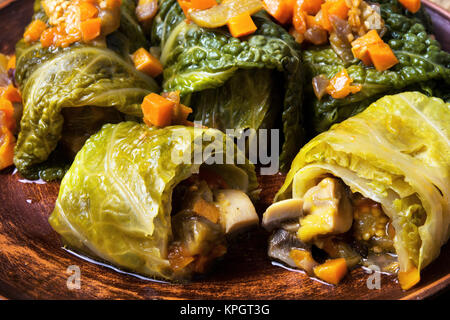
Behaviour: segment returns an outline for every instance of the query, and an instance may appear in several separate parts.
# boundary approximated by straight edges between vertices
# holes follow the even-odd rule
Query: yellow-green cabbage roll
[[[269,242],[269,256],[314,275],[314,268],[319,264],[313,256],[298,262],[290,251],[295,248],[310,253],[313,247],[333,258],[345,258],[348,266],[352,267],[359,264],[380,266],[381,271],[397,273],[402,289],[408,289],[420,281],[420,271],[438,257],[441,248],[449,239],[450,213],[449,209],[450,175],[450,105],[437,98],[431,98],[417,92],[406,92],[381,98],[363,112],[339,124],[333,126],[330,130],[319,135],[305,145],[296,157],[284,184],[275,197],[275,203],[264,213],[263,224],[270,231],[275,230]]]
[[[226,253],[228,236],[244,228],[257,225],[259,220],[251,200],[254,196],[258,185],[253,165],[244,160],[239,164],[220,163],[228,140],[224,134],[217,130],[178,126],[162,128],[151,127],[133,122],[123,122],[116,125],[106,124],[100,132],[90,137],[63,178],[55,208],[49,219],[50,224],[62,237],[69,247],[108,262],[120,268],[148,276],[170,280],[185,280],[196,274],[205,272],[213,261]]]

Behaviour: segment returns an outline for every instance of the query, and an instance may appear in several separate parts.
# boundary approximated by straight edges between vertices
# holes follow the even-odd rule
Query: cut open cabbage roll
[[[267,229],[275,231],[270,240],[269,253],[271,257],[307,271],[312,275],[317,275],[314,268],[320,263],[312,254],[311,259],[295,259],[292,249],[321,254],[325,253],[332,258],[345,258],[348,268],[358,264],[379,266],[381,271],[397,273],[402,289],[408,289],[420,281],[420,271],[438,257],[441,248],[449,239],[450,213],[449,209],[450,175],[450,105],[437,98],[430,98],[417,92],[407,92],[401,94],[386,96],[374,103],[362,113],[334,126],[308,143],[297,155],[284,184],[275,197],[275,203],[264,213],[263,224]]]
[[[90,137],[76,157],[72,166],[64,177],[54,211],[49,219],[51,226],[60,234],[67,245],[89,255],[94,256],[126,270],[152,277],[174,280],[189,279],[193,274],[205,272],[212,261],[226,253],[226,239],[229,235],[258,224],[259,220],[251,200],[256,194],[257,182],[253,166],[243,158],[242,165],[211,163],[211,159],[224,159],[224,145],[229,139],[218,130],[178,126],[159,129],[132,122],[124,122],[116,125],[105,125],[100,132]],[[205,155],[209,149],[211,157],[204,157],[202,161],[195,161],[195,151]],[[236,148],[235,158],[241,156]]]

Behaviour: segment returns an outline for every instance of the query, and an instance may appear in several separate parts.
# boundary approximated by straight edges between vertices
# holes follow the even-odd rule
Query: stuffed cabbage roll
[[[275,197],[275,203],[264,213],[263,224],[268,230],[275,230],[270,240],[269,256],[291,266],[306,270],[310,275],[319,276],[321,258],[345,259],[347,266],[351,268],[357,264],[378,266],[382,272],[397,273],[402,289],[408,289],[420,280],[420,271],[438,257],[441,247],[448,241],[450,221],[449,197],[450,189],[450,105],[437,98],[431,98],[417,92],[407,92],[384,97],[371,105],[362,113],[334,126],[305,145],[295,159],[284,184]]]
[[[298,45],[285,29],[275,23],[263,12],[251,16],[257,27],[256,32],[248,36],[239,38],[232,37],[227,28],[201,28],[193,22],[187,22],[183,11],[176,0],[160,0],[158,14],[155,18],[152,35],[152,45],[161,49],[161,61],[164,65],[163,86],[164,91],[179,91],[185,104],[194,110],[193,119],[208,127],[213,127],[221,130],[236,129],[236,137],[240,137],[244,129],[254,129],[278,127],[283,130],[284,140],[280,162],[282,169],[289,165],[299,146],[293,142],[303,139],[302,114],[301,110],[303,75]]]
[[[79,1],[51,0],[38,0],[35,4],[35,15],[22,40],[17,44],[16,51],[17,58],[16,79],[21,89],[24,107],[20,125],[20,130],[15,151],[14,163],[21,174],[30,179],[42,178],[49,180],[62,177],[65,168],[63,158],[67,157],[71,161],[73,155],[90,135],[96,132],[106,123],[117,123],[129,117],[142,117],[140,105],[144,97],[151,92],[159,92],[158,86],[152,78],[136,70],[129,56],[136,48],[145,47],[147,42],[134,14],[135,6],[133,0],[123,0],[121,6],[112,8],[96,7],[91,8],[98,17],[88,20],[101,23],[99,32],[96,38],[90,41],[85,40],[85,33],[80,39],[70,34],[65,34],[66,30],[61,27],[66,26],[70,20],[70,13],[84,3]],[[46,28],[39,37],[33,37],[35,29],[39,27]],[[94,1],[84,5],[93,7]],[[112,4],[121,2],[111,1]]]
[[[170,280],[183,280],[191,278],[194,274],[205,272],[215,259],[223,256],[227,250],[227,238],[247,228],[258,224],[259,220],[251,200],[257,196],[257,182],[253,166],[236,150],[235,156],[242,164],[225,164],[225,145],[230,139],[217,130],[178,126],[162,128],[151,127],[133,122],[123,122],[119,124],[106,124],[99,133],[90,137],[76,157],[72,166],[63,178],[55,208],[49,219],[50,224],[62,237],[65,244],[88,255],[101,259],[126,270],[152,277]],[[207,155],[200,161],[195,159],[203,154]]]
[[[379,0],[367,2],[381,14],[383,28],[378,32],[383,41],[391,48],[398,62],[392,67],[384,71],[378,71],[374,66],[368,66],[361,60],[354,58],[350,41],[341,49],[348,53],[347,56],[334,46],[313,46],[302,51],[303,62],[307,73],[305,90],[306,100],[304,108],[312,120],[310,130],[319,133],[329,129],[331,125],[342,121],[362,111],[373,102],[387,94],[393,94],[406,91],[419,91],[429,96],[439,97],[445,100],[449,98],[450,76],[450,54],[442,50],[439,42],[432,37],[431,22],[423,8],[415,14],[408,11],[396,0]],[[342,98],[335,98],[326,94],[319,98],[312,88],[320,92],[325,89],[326,83],[320,79],[331,79],[345,68],[353,82],[352,85],[361,87],[360,91]],[[371,23],[369,15],[367,23]],[[359,12],[364,10],[360,7]]]

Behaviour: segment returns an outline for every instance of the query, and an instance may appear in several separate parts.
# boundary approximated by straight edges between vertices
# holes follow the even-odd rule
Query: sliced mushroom
[[[239,232],[248,227],[256,225],[259,223],[259,219],[255,209],[249,197],[242,191],[228,189],[230,190],[220,190],[215,192],[216,203],[219,207],[220,211],[220,222],[225,231],[226,234],[234,233],[239,230]]]
[[[298,219],[302,216],[303,212],[303,199],[288,199],[272,204],[266,211],[263,216],[262,225],[269,232],[278,227],[280,227],[281,223],[285,221],[294,219]]]
[[[300,227],[298,231],[298,235],[299,239],[305,242],[310,241],[319,236],[344,233],[351,228],[353,220],[353,209],[348,195],[342,182],[338,179],[327,177],[314,187],[310,189],[305,193],[303,206],[304,216],[300,221]]]

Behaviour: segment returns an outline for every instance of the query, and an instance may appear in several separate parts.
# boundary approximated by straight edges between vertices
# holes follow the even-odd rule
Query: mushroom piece
[[[262,226],[269,232],[276,228],[280,227],[282,222],[294,219],[298,219],[302,216],[303,212],[303,199],[288,199],[272,204],[266,211],[263,215]]]
[[[258,225],[259,219],[255,209],[250,199],[243,191],[227,189],[225,190],[217,190],[214,195],[216,200],[215,202],[218,206],[220,210],[220,222],[226,234],[233,233],[237,231],[241,231],[246,228],[254,225]]]
[[[300,221],[300,227],[297,234],[300,240],[306,242],[310,241],[319,236],[345,233],[351,228],[353,220],[353,209],[348,195],[344,185],[341,181],[335,178],[326,177],[320,183],[307,191],[304,196],[304,201],[303,208],[304,216]]]

